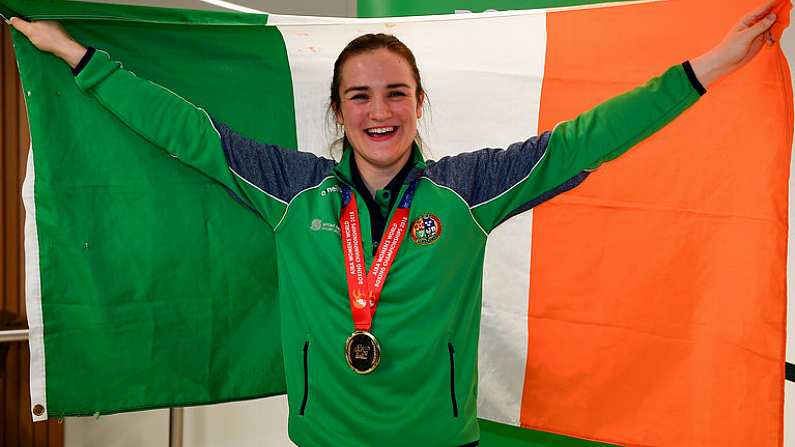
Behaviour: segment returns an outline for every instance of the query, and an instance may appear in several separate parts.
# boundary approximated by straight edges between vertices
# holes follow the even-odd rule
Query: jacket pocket
[[[455,351],[452,343],[448,342],[449,355],[450,369],[450,391],[453,414],[453,417],[458,417],[458,408],[455,390],[455,364],[454,355]]]
[[[306,341],[303,348],[303,356],[304,378],[304,390],[303,397],[299,412],[299,415],[304,415],[309,393],[308,380],[308,355],[309,341]]]

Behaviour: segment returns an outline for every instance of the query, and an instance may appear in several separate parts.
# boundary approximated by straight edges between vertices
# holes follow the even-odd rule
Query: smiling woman
[[[387,185],[407,162],[411,153],[412,142],[417,138],[417,120],[422,117],[422,109],[426,94],[422,86],[421,77],[412,52],[399,40],[393,36],[384,34],[367,34],[351,41],[340,54],[335,64],[331,87],[330,106],[338,123],[345,129],[343,147],[353,146],[356,165],[365,179],[365,184],[371,194]]]
[[[330,97],[334,117],[344,128],[344,152],[339,162],[256,142],[238,134],[203,110],[166,89],[132,74],[100,50],[83,48],[54,23],[12,21],[39,49],[56,54],[72,66],[77,86],[150,142],[228,188],[274,230],[278,268],[282,343],[289,404],[289,434],[302,447],[336,446],[477,445],[479,437],[476,415],[477,353],[484,252],[489,234],[507,219],[581,183],[591,170],[657,131],[697,101],[711,82],[747,63],[765,45],[766,32],[775,21],[768,3],[744,18],[716,48],[692,61],[672,66],[658,77],[549,130],[503,149],[484,149],[435,161],[424,160],[415,140],[425,94],[413,55],[396,37],[380,34],[363,35],[343,49],[335,65]]]

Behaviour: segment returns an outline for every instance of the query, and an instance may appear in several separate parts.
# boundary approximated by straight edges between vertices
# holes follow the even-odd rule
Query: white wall
[[[185,410],[184,429],[184,445],[192,447],[217,446],[240,447],[258,446],[281,447],[295,446],[287,438],[287,406],[285,397],[275,397],[244,402],[189,408]],[[167,447],[169,418],[167,409],[92,418],[65,418],[65,447]],[[235,3],[275,13],[330,16],[356,16],[355,0],[236,0]],[[795,383],[787,382],[785,388],[785,447],[795,447]],[[126,0],[122,1],[102,0],[106,2],[200,8],[221,10],[222,8],[195,0]],[[790,294],[788,320],[787,360],[795,364],[795,294]],[[790,70],[795,59],[795,31],[789,30],[782,39],[782,46],[790,62]],[[788,267],[789,289],[793,291],[795,276],[795,257],[790,256]],[[795,206],[790,206],[790,220],[795,219]],[[795,198],[795,192],[791,183],[790,195]],[[795,174],[795,162],[791,169]],[[792,228],[790,234],[791,242],[793,233]]]
[[[286,396],[275,397],[241,402],[186,408],[184,415],[184,432],[183,446],[188,447],[253,447],[257,446],[282,447],[295,446],[287,437],[287,416],[288,412]],[[65,418],[65,447],[169,447],[169,410],[154,410],[99,417]]]

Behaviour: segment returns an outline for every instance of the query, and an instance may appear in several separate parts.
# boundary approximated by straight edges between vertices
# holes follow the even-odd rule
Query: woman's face
[[[351,57],[343,65],[341,71],[340,94],[341,102],[336,114],[337,123],[344,125],[347,138],[358,156],[356,161],[367,163],[376,168],[388,168],[403,164],[409,155],[412,143],[416,135],[417,121],[421,116],[423,106],[416,96],[416,86],[410,65],[400,56],[385,49],[379,49]]]

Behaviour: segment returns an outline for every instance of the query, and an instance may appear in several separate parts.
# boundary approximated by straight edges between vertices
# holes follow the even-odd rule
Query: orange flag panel
[[[778,44],[766,47],[751,64],[713,85],[701,100],[672,123],[619,158],[600,167],[582,186],[536,209],[534,219],[530,293],[528,361],[520,420],[523,426],[625,445],[704,446],[780,446],[783,441],[783,409],[788,181],[792,130],[792,96],[787,63]],[[711,48],[758,1],[673,1],[572,12],[556,12],[548,14],[548,44],[539,129],[547,129],[585,110]],[[778,8],[791,8],[787,1]]]

